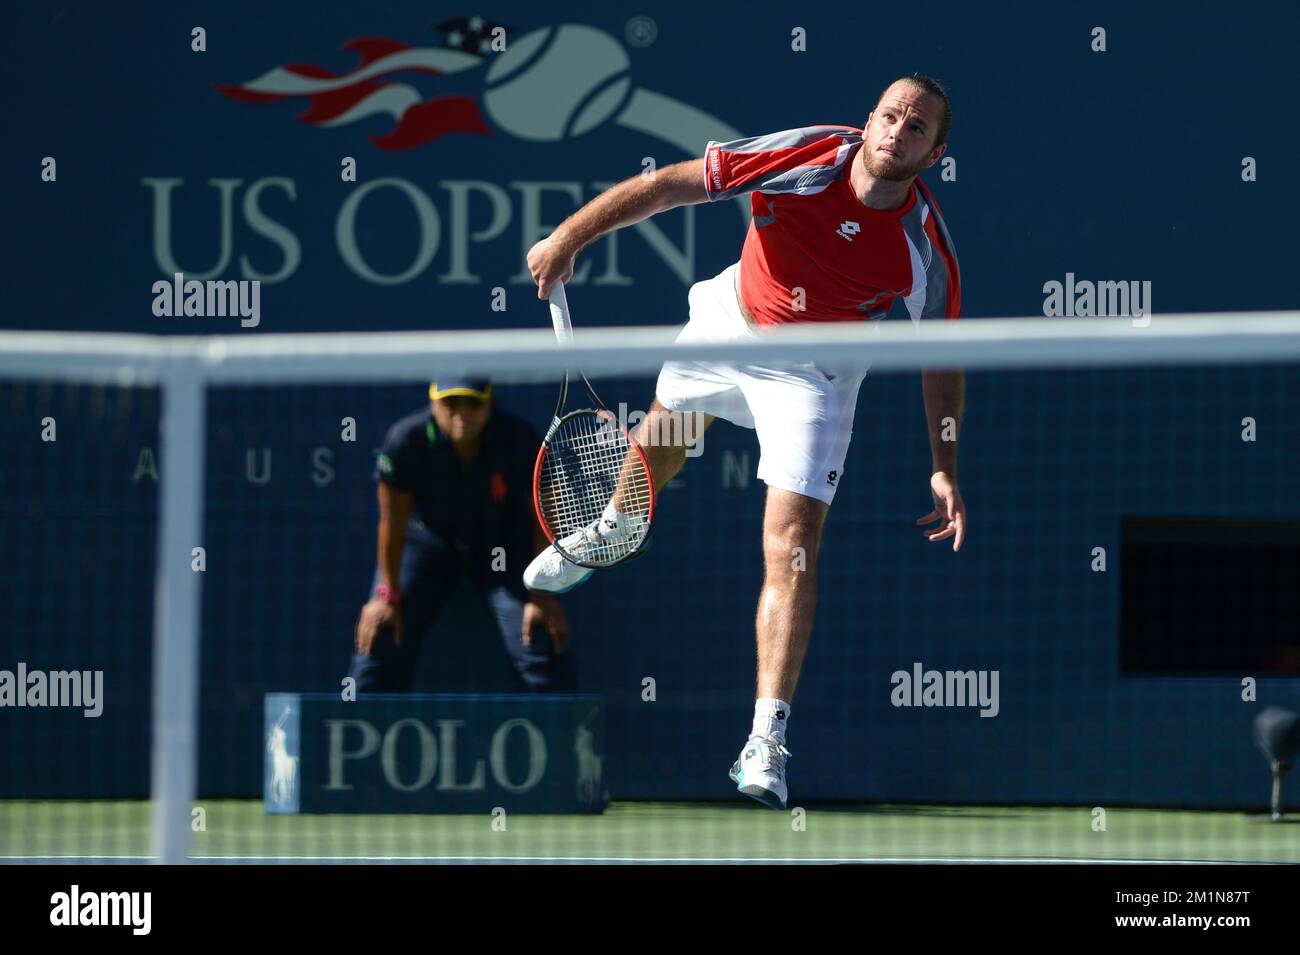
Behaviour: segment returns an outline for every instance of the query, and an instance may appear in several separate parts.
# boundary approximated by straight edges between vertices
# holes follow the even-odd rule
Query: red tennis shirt
[[[957,319],[960,309],[960,279],[955,251],[938,206],[918,177],[901,209],[882,211],[863,206],[851,186],[850,170],[864,139],[861,129],[839,126],[812,126],[724,143],[709,142],[705,159],[706,190],[711,201],[726,199],[747,192],[751,194],[752,217],[741,257],[741,298],[760,326],[798,322],[876,320],[885,317],[896,298],[902,298],[914,323],[926,318]]]

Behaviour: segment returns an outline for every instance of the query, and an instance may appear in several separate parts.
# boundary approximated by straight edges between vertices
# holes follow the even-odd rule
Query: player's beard
[[[924,167],[924,159],[913,164],[907,164],[896,157],[873,150],[862,157],[867,172],[875,179],[886,181],[904,182],[910,180],[919,174]]]

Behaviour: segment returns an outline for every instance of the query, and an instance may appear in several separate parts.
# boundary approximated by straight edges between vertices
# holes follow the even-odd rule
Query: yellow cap
[[[473,397],[485,400],[491,396],[491,383],[485,379],[478,379],[458,377],[445,379],[441,382],[434,382],[430,384],[429,395],[431,399],[438,399],[459,396]]]

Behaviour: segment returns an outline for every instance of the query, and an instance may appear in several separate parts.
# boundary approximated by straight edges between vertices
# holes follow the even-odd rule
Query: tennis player
[[[752,218],[739,262],[689,289],[689,320],[677,341],[746,341],[782,324],[880,320],[900,298],[913,322],[959,317],[959,274],[954,248],[937,205],[917,175],[942,157],[952,116],[946,92],[935,79],[915,74],[895,81],[884,91],[863,127],[813,126],[724,143],[710,142],[703,158],[668,166],[653,178],[637,177],[621,182],[584,206],[529,251],[527,261],[541,298],[573,274],[576,254],[609,232],[678,206],[751,195]],[[775,809],[787,805],[786,730],[798,677],[808,648],[816,600],[816,561],[826,514],[844,477],[859,387],[866,371],[820,363],[733,364],[674,360],[664,365],[640,436],[658,490],[684,465],[685,448],[646,440],[649,434],[664,434],[663,415],[696,411],[707,428],[717,416],[756,431],[762,449],[756,475],[768,485],[762,534],[765,574],[757,609],[757,697],[750,735],[729,775],[740,791]],[[962,547],[967,514],[958,488],[956,428],[944,439],[946,417],[959,427],[964,405],[965,376],[958,370],[926,370],[921,378],[932,453],[932,511],[917,521],[927,539]],[[569,561],[552,546],[539,553],[523,579],[531,590],[562,592],[582,583],[593,571]],[[575,555],[628,533],[628,519],[611,502],[600,519],[560,543]]]

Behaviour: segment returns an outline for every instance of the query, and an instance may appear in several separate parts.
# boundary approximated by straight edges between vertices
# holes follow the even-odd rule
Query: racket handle
[[[557,340],[563,345],[568,344],[572,341],[572,326],[567,299],[563,282],[556,282],[552,288],[549,298],[550,311]]]

